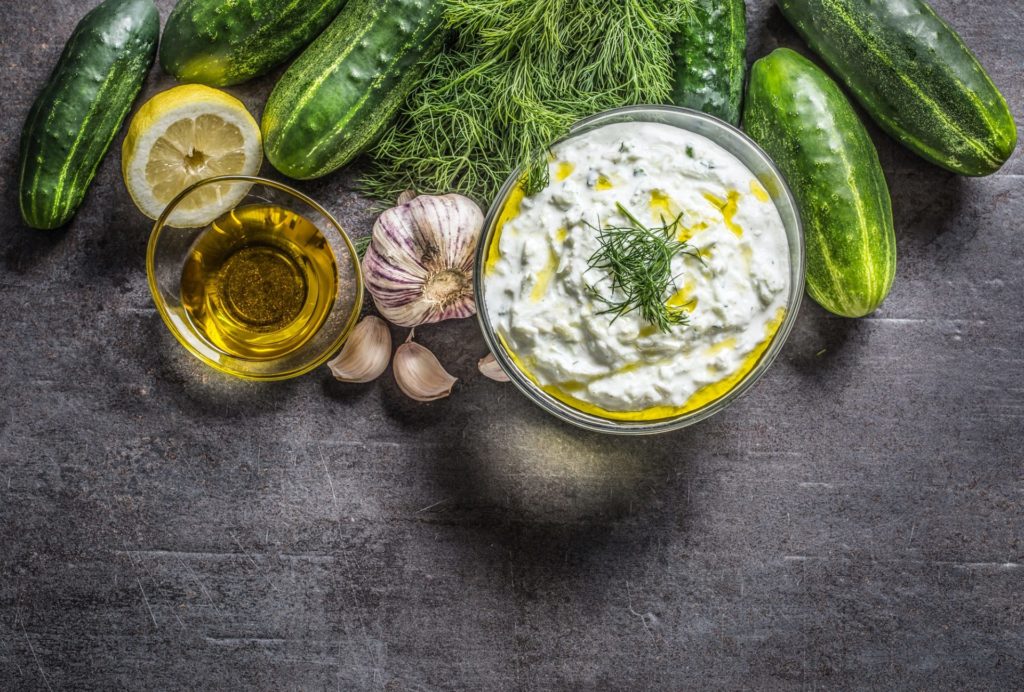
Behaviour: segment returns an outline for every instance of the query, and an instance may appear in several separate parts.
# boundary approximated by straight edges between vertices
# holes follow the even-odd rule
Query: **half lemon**
[[[204,179],[221,175],[256,175],[261,167],[263,153],[260,128],[242,102],[227,93],[207,86],[190,84],[176,87],[158,94],[145,103],[132,119],[122,149],[122,173],[128,191],[139,210],[150,218],[157,219],[172,200],[189,186]],[[203,227],[238,204],[248,191],[249,186],[227,182],[222,185],[206,185],[183,200],[167,220],[168,225],[178,227]]]

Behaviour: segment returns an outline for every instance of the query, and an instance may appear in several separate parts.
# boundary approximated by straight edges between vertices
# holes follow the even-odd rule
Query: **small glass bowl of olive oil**
[[[179,342],[197,358],[221,372],[251,380],[281,380],[301,375],[324,363],[338,350],[354,326],[362,306],[363,288],[356,250],[340,224],[316,202],[300,192],[276,181],[246,176],[222,176],[201,181],[182,192],[168,206],[155,225],[148,244],[147,271],[150,288],[162,318]],[[246,191],[238,205],[199,228],[177,228],[165,223],[176,207],[214,196],[230,198],[233,186],[243,186]]]

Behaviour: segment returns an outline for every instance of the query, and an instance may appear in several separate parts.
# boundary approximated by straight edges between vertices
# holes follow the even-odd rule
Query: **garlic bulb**
[[[492,380],[499,382],[509,382],[510,378],[502,369],[496,360],[493,354],[489,354],[478,361],[478,370],[485,376]]]
[[[389,328],[385,322],[376,316],[367,316],[356,325],[339,355],[328,364],[334,377],[340,381],[352,383],[363,383],[371,381],[380,376],[387,367],[390,360],[392,342]]]
[[[394,357],[393,368],[395,379],[400,389],[412,399],[423,402],[431,401],[447,397],[451,392],[457,379],[446,371],[433,353],[422,345],[412,342],[414,332],[409,335],[408,340],[397,349]]]
[[[476,314],[473,292],[473,267],[475,253],[483,223],[483,213],[473,201],[460,195],[450,194],[442,196],[418,196],[381,214],[374,226],[371,244],[364,257],[362,266],[366,287],[382,317],[397,325],[410,327]]]

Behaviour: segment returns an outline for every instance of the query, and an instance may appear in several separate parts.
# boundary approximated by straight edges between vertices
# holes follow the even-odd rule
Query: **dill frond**
[[[626,226],[592,226],[601,245],[589,260],[589,267],[607,273],[610,278],[610,296],[603,295],[595,286],[587,286],[592,295],[607,308],[600,313],[614,315],[612,322],[624,313],[638,312],[644,321],[664,332],[670,331],[673,326],[689,324],[689,314],[685,307],[667,305],[666,294],[675,287],[676,277],[672,272],[672,260],[679,255],[689,255],[704,264],[704,260],[696,248],[677,239],[683,214],[659,227],[647,227],[622,205],[618,204],[618,210],[630,223]]]
[[[690,11],[690,0],[449,0],[446,19],[456,38],[450,47],[431,61],[425,80],[405,105],[396,123],[369,152],[373,164],[361,183],[365,192],[378,199],[391,200],[410,186],[424,193],[461,192],[487,205],[510,174],[519,167],[526,171],[523,183],[528,193],[542,189],[547,184],[546,148],[580,118],[617,106],[668,102],[671,83],[671,36]]]

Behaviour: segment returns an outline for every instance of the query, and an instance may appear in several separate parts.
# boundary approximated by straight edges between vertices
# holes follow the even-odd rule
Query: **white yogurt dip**
[[[487,312],[499,338],[520,369],[544,391],[579,410],[612,419],[639,420],[666,418],[699,408],[729,392],[752,370],[780,327],[790,291],[790,252],[783,221],[770,197],[752,172],[730,153],[704,136],[655,122],[609,124],[554,146],[548,187],[527,199],[517,189],[507,203],[489,249],[483,280]],[[629,224],[616,206],[620,204],[646,226],[659,227],[682,215],[679,238],[699,250],[700,258],[680,253],[672,261],[673,284],[663,297],[667,305],[687,308],[689,321],[663,332],[644,321],[636,311],[614,316],[600,297],[614,298],[607,271],[591,267],[591,259],[601,246],[596,228]]]

